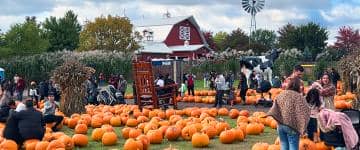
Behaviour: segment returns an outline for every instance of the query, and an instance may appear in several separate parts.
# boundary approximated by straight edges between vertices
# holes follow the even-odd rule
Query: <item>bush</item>
[[[314,76],[317,80],[320,76],[321,75],[325,72],[323,71],[325,71],[329,68],[336,68],[336,62],[334,61],[329,61],[325,59],[321,59],[317,61],[314,68]]]
[[[294,66],[299,64],[299,60],[302,58],[302,53],[296,49],[290,49],[292,50],[287,50],[281,53],[279,57],[274,63],[273,71],[274,75],[279,76],[289,76],[292,72]]]
[[[81,52],[75,52],[65,51],[50,53],[46,53],[38,54],[30,56],[19,56],[0,60],[0,67],[5,69],[6,76],[8,79],[13,77],[16,73],[22,76],[29,81],[31,80],[38,81],[49,79],[51,75],[51,71],[57,67],[63,64],[66,60],[70,58],[74,58],[85,64],[87,66],[92,67],[96,70],[96,74],[103,72],[107,77],[111,74],[123,74],[127,77],[130,77],[131,69],[131,56],[125,56],[121,53],[117,52],[107,52],[96,50],[97,51]]]

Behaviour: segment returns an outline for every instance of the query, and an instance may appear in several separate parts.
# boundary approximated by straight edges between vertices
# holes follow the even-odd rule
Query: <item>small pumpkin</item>
[[[91,136],[92,138],[92,140],[96,141],[100,141],[102,139],[103,135],[105,132],[105,130],[101,128],[98,128],[94,129]]]
[[[269,146],[269,144],[267,143],[257,143],[252,146],[252,150],[268,150]]]
[[[116,116],[112,117],[110,121],[110,125],[115,126],[113,127],[118,127],[122,125],[121,118],[120,116]]]
[[[131,129],[129,132],[129,136],[127,137],[131,138],[135,138],[134,139],[141,135],[142,134],[141,130],[137,129]]]
[[[47,141],[41,141],[37,143],[35,147],[35,150],[46,150],[49,144],[49,142]]]
[[[205,126],[202,130],[203,133],[207,134],[210,139],[214,138],[217,134],[217,131],[215,127],[213,126],[207,125],[209,126]]]
[[[150,132],[149,130],[147,134],[146,134],[149,139],[150,143],[153,144],[161,144],[163,139],[162,131],[158,130],[150,130]]]
[[[138,123],[136,119],[132,118],[131,118],[127,120],[126,125],[126,126],[131,127],[136,127]]]
[[[203,133],[198,133],[200,132],[196,133],[192,136],[192,146],[195,147],[206,147],[208,146],[210,141],[208,135]]]
[[[141,135],[137,137],[136,140],[138,140],[142,142],[143,146],[143,150],[148,150],[150,145],[150,141],[148,137],[145,135]]]
[[[78,124],[77,126],[76,124],[75,130],[75,134],[87,134],[87,131],[88,129],[86,124]]]
[[[143,145],[141,141],[136,140],[132,138],[128,138],[130,139],[127,139],[123,147],[124,149],[125,150],[141,150],[143,149]]]
[[[106,146],[108,146],[115,145],[117,142],[117,135],[113,132],[105,132],[102,137],[102,144]]]
[[[83,147],[87,146],[88,142],[88,137],[86,135],[80,134],[75,134],[74,136],[73,134],[72,140],[74,141],[74,145],[77,146]]]
[[[174,141],[178,139],[179,136],[180,138],[181,133],[181,129],[175,126],[171,126],[169,127],[168,127],[165,133],[165,138],[166,138],[170,141]]]
[[[186,140],[190,141],[193,135],[194,134],[198,131],[197,130],[194,126],[187,126],[183,128],[181,132],[181,135],[184,140]]]
[[[219,138],[221,143],[226,144],[230,144],[234,142],[235,140],[235,133],[233,131],[229,130],[224,130],[226,131],[222,131]]]

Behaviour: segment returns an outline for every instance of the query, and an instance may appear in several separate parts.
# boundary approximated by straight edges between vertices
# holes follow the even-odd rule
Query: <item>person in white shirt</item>
[[[164,87],[165,83],[162,75],[160,75],[156,82],[156,86],[163,87]]]
[[[20,112],[21,111],[26,110],[26,106],[25,106],[24,102],[28,100],[26,99],[23,101],[16,101],[17,105],[16,109],[15,110],[16,112]]]

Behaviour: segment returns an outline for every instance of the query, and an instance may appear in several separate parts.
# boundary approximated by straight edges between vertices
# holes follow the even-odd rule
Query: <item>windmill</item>
[[[256,21],[255,17],[257,13],[261,11],[263,8],[265,4],[265,0],[242,0],[242,5],[243,7],[246,12],[251,14],[251,20],[250,33],[249,44],[250,46],[250,41],[252,34],[252,32],[256,31]]]

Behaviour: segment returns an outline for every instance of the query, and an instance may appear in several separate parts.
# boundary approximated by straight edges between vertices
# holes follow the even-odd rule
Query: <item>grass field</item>
[[[221,144],[217,136],[216,138],[210,140],[210,144],[209,147],[202,149],[209,149],[214,150],[218,149],[227,150],[250,150],[253,144],[260,142],[274,143],[275,140],[277,136],[276,130],[266,127],[264,133],[260,135],[256,136],[248,135],[244,141],[242,142],[238,142],[231,144]],[[121,129],[124,127],[117,127],[116,126],[115,131],[118,136],[118,140],[117,145],[113,146],[102,146],[101,142],[96,142],[91,140],[91,134],[92,130],[91,128],[88,130],[89,142],[88,146],[83,148],[76,148],[76,149],[99,150],[122,150],[125,142],[125,140],[121,135]],[[177,141],[169,141],[165,139],[164,138],[162,144],[151,144],[150,149],[153,150],[161,150],[170,146],[171,144],[173,148],[175,148],[181,150],[189,150],[194,149],[191,144],[191,141],[185,141],[181,139]],[[236,127],[236,119],[231,119],[225,116],[224,120],[229,123],[232,127]],[[74,131],[73,130],[66,127],[64,127],[63,130],[67,135],[71,135],[71,137],[74,133]]]

